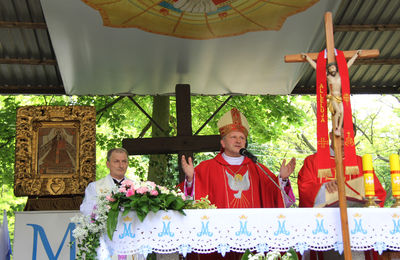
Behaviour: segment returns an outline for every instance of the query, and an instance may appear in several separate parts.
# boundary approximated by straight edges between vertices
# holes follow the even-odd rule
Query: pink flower
[[[126,193],[126,197],[129,197],[134,195],[135,193],[136,192],[132,189],[129,189]]]
[[[119,189],[120,192],[126,193],[128,191],[126,190],[133,189],[134,189],[134,183],[130,180],[125,180],[121,183],[121,187]]]
[[[121,184],[121,185],[126,186],[134,187],[132,186],[134,186],[132,181],[130,180],[125,179]]]
[[[107,195],[106,198],[108,201],[112,202],[116,201],[116,199],[109,195]]]
[[[182,199],[185,200],[186,200],[186,197],[184,193],[183,193],[181,194],[180,194]]]
[[[96,214],[94,213],[93,213],[90,215],[91,223],[95,223],[94,222],[96,218]]]
[[[146,187],[141,187],[137,189],[136,192],[140,194],[146,194],[144,193],[148,192],[148,188]]]
[[[156,185],[157,186],[154,182],[150,181],[147,181],[147,184],[151,186],[153,190],[154,188],[155,190]]]
[[[158,195],[158,191],[157,190],[154,190],[150,191],[150,194],[154,196],[157,196]]]

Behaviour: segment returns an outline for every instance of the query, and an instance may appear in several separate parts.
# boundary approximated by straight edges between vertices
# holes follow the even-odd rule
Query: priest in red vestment
[[[279,177],[275,176],[269,169],[262,165],[260,165],[266,173],[259,169],[257,165],[250,159],[241,155],[240,150],[245,147],[249,129],[247,120],[242,113],[235,108],[223,115],[217,124],[221,135],[221,141],[222,152],[212,159],[204,161],[194,168],[191,158],[182,157],[182,167],[185,173],[186,177],[184,185],[185,194],[192,196],[196,200],[207,196],[211,203],[217,206],[217,208],[271,208],[288,206],[294,203],[295,199],[288,177],[293,171],[295,167],[295,160],[293,157],[287,165],[285,159],[282,164]],[[216,252],[209,254],[189,254],[187,259],[241,259],[241,254],[233,252],[229,252],[224,256]]]
[[[317,154],[310,155],[305,160],[303,166],[299,172],[298,177],[299,201],[299,207],[313,207],[319,205],[324,205],[326,193],[337,193],[338,189],[336,181],[335,168],[335,160],[332,146],[330,159],[331,165],[331,176],[318,176],[317,161]],[[357,156],[357,161],[359,172],[354,175],[345,174],[346,186],[355,193],[358,193],[355,179],[363,177],[362,157]],[[374,172],[374,177],[375,195],[380,200],[379,204],[382,208],[386,197],[386,193]],[[331,147],[333,143],[332,138],[332,133],[330,133]]]
[[[298,175],[299,207],[330,206],[327,200],[327,194],[338,196],[338,188],[336,180],[335,169],[336,167],[333,146],[333,135],[330,131],[331,149],[330,163],[331,172],[330,176],[318,176],[317,158],[317,154],[310,155],[306,158],[302,167]],[[362,193],[363,186],[359,186],[360,181],[363,183],[362,160],[361,156],[357,156],[358,173],[353,175],[345,174],[346,186],[346,197],[349,205],[353,199],[349,196],[348,191],[355,197],[361,197],[356,193]],[[386,196],[386,192],[382,186],[374,172],[374,180],[375,194],[379,201],[379,206],[383,207]],[[324,252],[309,251],[309,256],[305,259],[324,259]],[[377,259],[377,252],[370,250],[372,251],[365,251],[364,254],[365,259]],[[343,259],[335,252],[331,252],[325,257],[328,259]],[[342,154],[344,155],[344,135],[342,131]]]
[[[242,113],[235,108],[232,109],[219,119],[218,125],[221,136],[221,145],[223,152],[219,153],[216,157],[210,160],[204,161],[194,168],[191,158],[188,158],[188,163],[182,156],[182,166],[186,176],[185,185],[186,193],[197,199],[208,196],[210,202],[220,208],[262,208],[285,207],[284,196],[289,203],[294,201],[294,196],[291,190],[290,184],[287,180],[288,176],[293,172],[295,165],[295,160],[294,158],[287,164],[283,161],[280,171],[280,178],[276,177],[269,169],[261,165],[269,177],[250,159],[241,155],[239,151],[246,146],[246,141],[249,129],[247,120]],[[281,191],[280,186],[285,190],[285,193],[289,193],[290,199],[283,195]]]

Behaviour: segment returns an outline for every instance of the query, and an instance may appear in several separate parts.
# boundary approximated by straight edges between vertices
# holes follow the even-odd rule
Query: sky
[[[378,110],[380,110],[380,115],[377,119],[376,123],[379,124],[397,123],[392,121],[388,120],[394,116],[393,108],[400,109],[400,102],[395,99],[392,95],[368,95],[365,94],[361,95],[353,95],[351,98],[352,109],[353,113],[358,113],[358,119],[363,119],[359,117],[366,116],[371,113],[373,113]],[[400,121],[396,124],[400,125]]]

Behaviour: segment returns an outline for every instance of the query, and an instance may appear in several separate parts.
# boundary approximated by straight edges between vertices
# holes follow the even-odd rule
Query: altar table
[[[317,251],[335,250],[341,253],[343,249],[339,208],[285,208],[281,209],[225,209],[185,210],[186,216],[174,211],[161,211],[156,214],[150,213],[142,223],[133,212],[124,217],[120,217],[118,225],[111,242],[105,234],[101,239],[101,245],[98,252],[101,259],[113,254],[124,255],[139,254],[146,255],[152,252],[164,254],[177,252],[185,256],[191,252],[203,253],[218,252],[223,255],[228,251],[243,252],[247,249],[258,252],[279,251],[286,251],[291,247],[302,254],[309,249]],[[373,249],[381,254],[385,250],[400,251],[400,209],[384,208],[348,208],[348,218],[351,246],[351,250],[362,251]]]

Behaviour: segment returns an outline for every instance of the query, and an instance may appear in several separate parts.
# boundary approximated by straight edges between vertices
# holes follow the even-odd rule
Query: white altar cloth
[[[164,254],[178,252],[185,256],[190,252],[206,253],[213,252],[218,252],[223,255],[228,251],[243,252],[247,249],[259,252],[267,252],[271,250],[286,251],[291,247],[302,254],[306,250],[324,251],[333,249],[341,253],[343,249],[339,208],[286,208],[281,209],[225,209],[185,210],[186,216],[173,211],[161,211],[156,214],[151,213],[145,218],[144,222],[140,222],[134,213],[130,213],[126,216],[120,219],[112,241],[105,235],[101,238],[101,245],[99,249],[99,256],[104,256],[116,254],[120,255],[141,254],[146,255],[152,252]],[[386,250],[400,251],[400,209],[384,208],[348,208],[348,218],[351,246],[351,250],[362,251],[372,249],[381,253]]]

